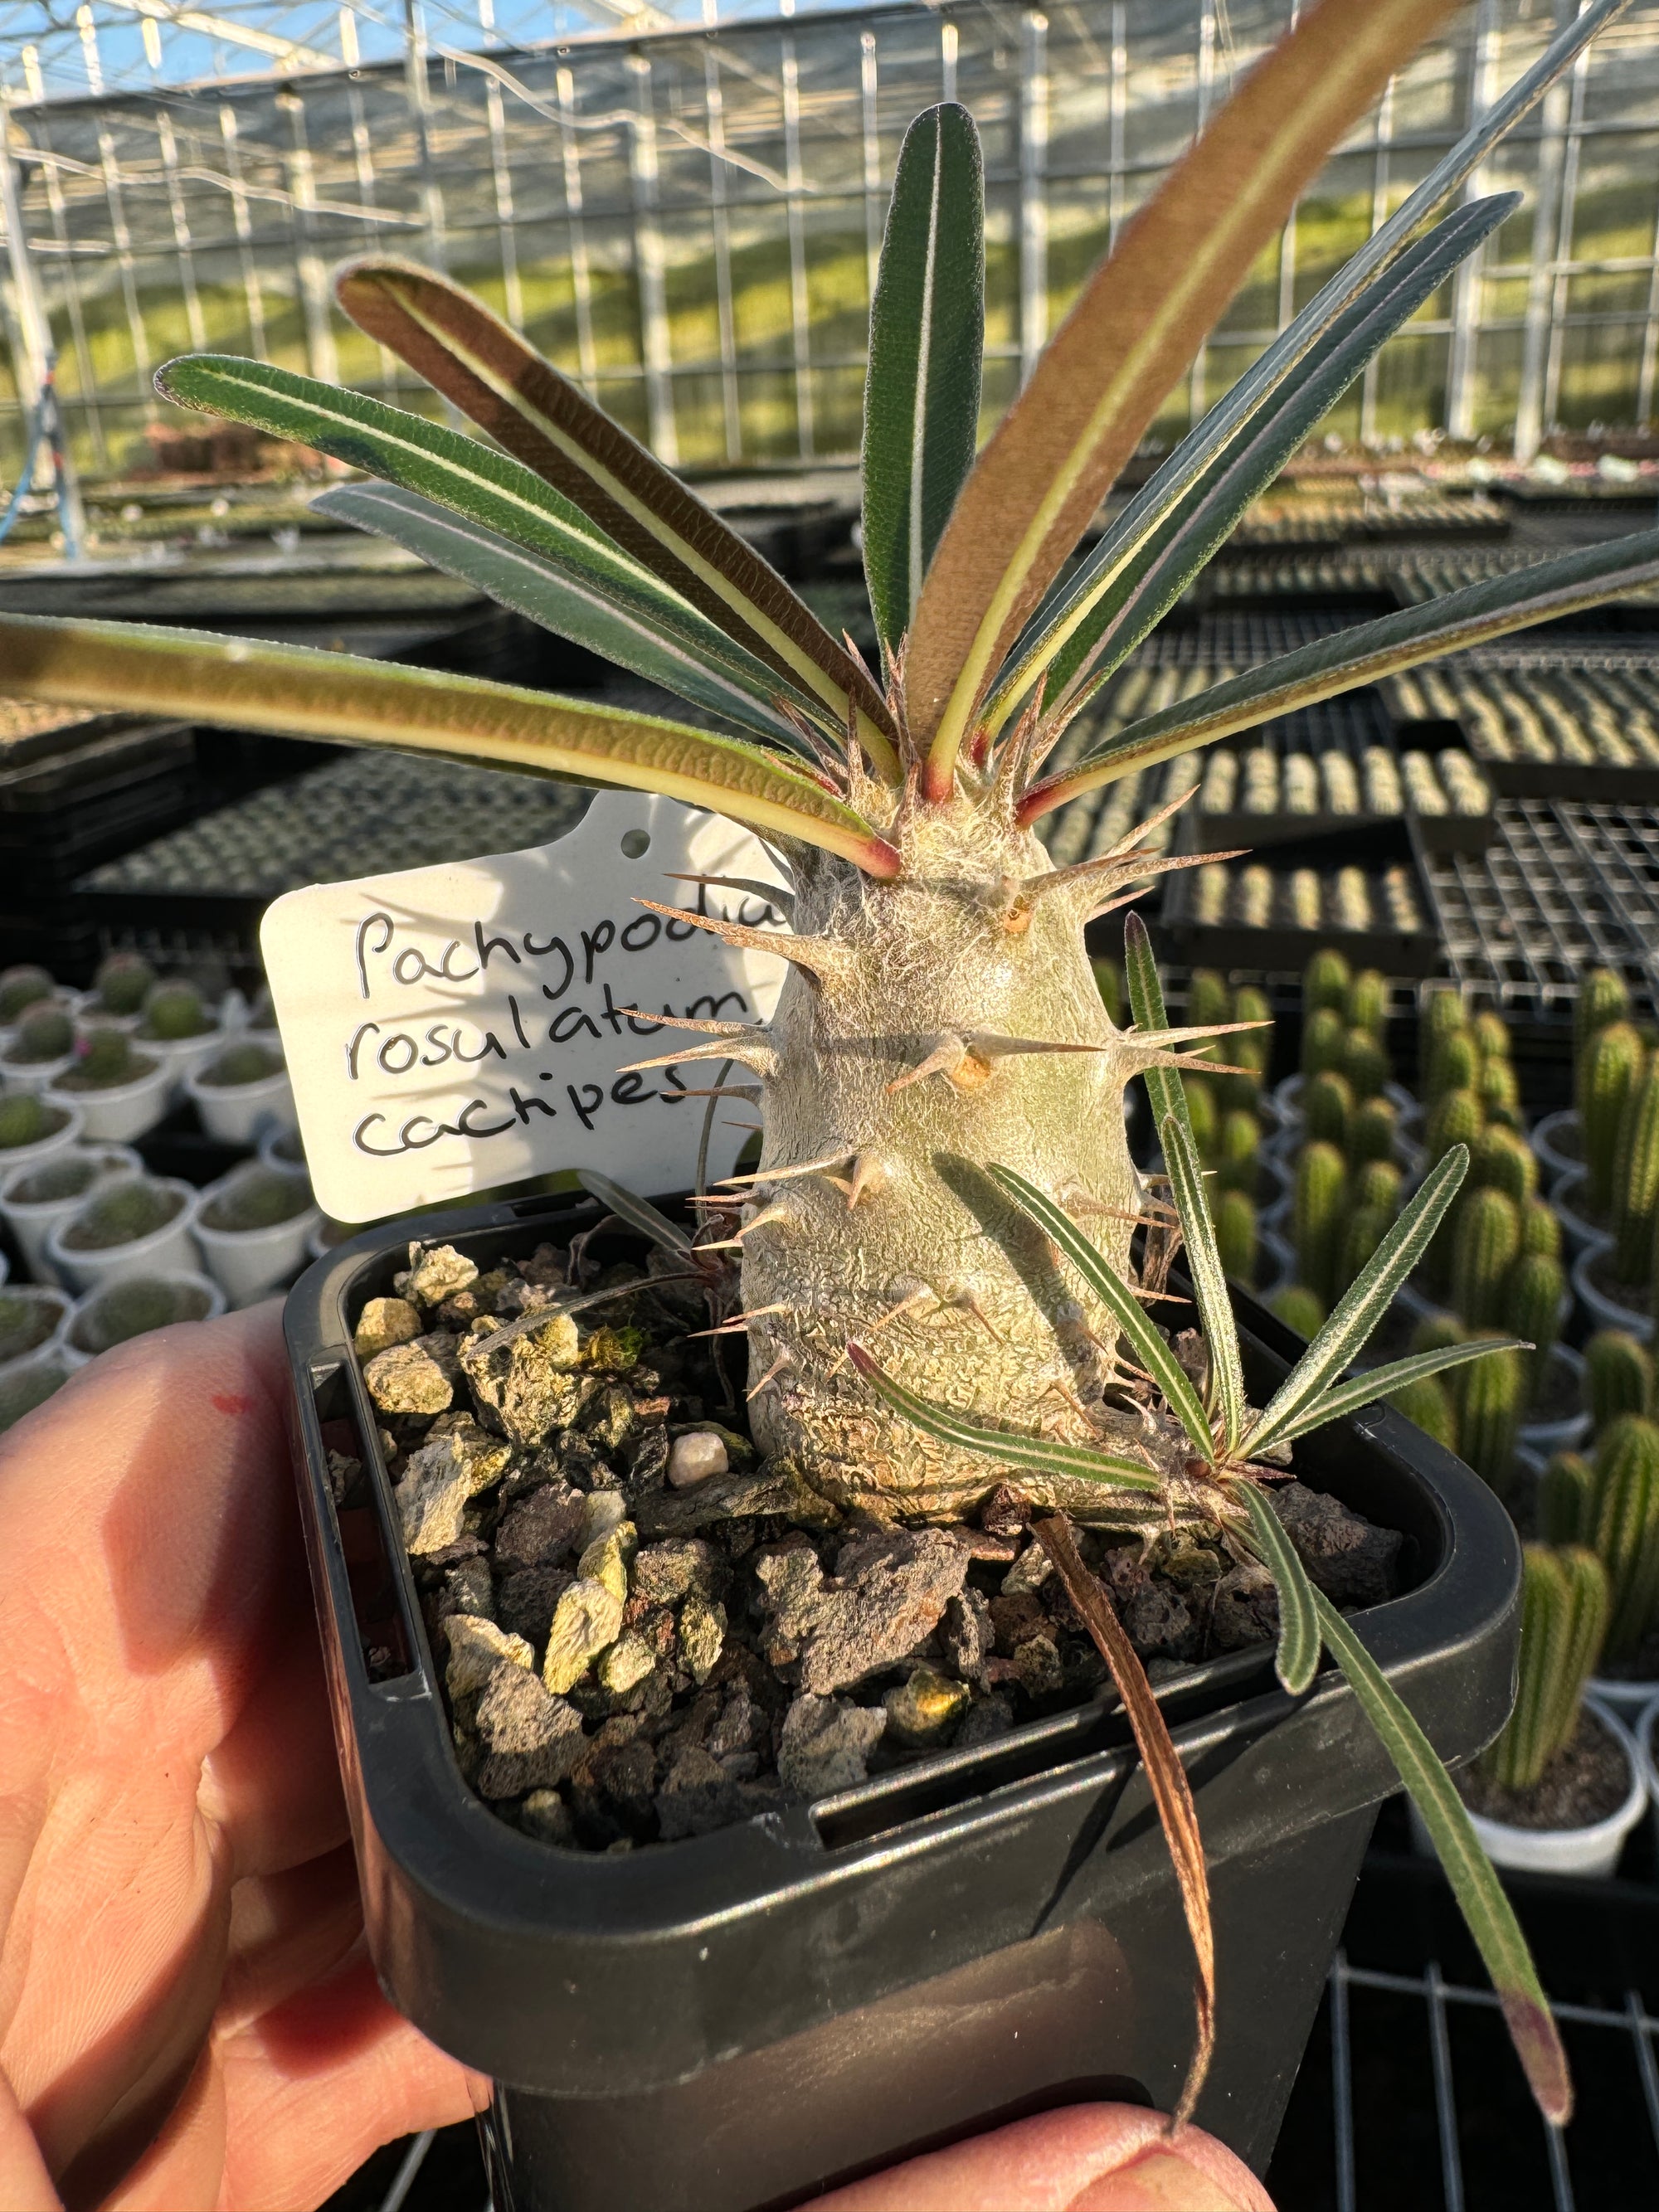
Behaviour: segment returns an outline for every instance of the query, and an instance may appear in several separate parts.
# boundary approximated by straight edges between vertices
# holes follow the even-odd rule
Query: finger
[[[996,2207],[996,2212],[1274,2212],[1261,2184],[1231,2152],[1198,2130],[1188,2128],[1172,2136],[1165,2117],[1139,2107],[1092,2104],[1047,2113],[908,2162],[819,2200],[820,2212],[963,2212],[965,2207]]]
[[[273,1876],[245,1880],[233,1891],[229,1953],[214,2027],[222,2039],[242,2029],[313,1983],[325,1980],[346,1961],[363,1936],[362,1911],[354,1854],[347,1844],[312,1863]]]
[[[306,1568],[297,1557],[289,1618],[273,1635],[267,1659],[267,1685],[252,1696],[223,1742],[207,1754],[198,1797],[198,1809],[223,1836],[234,1876],[276,1875],[330,1853],[349,1834],[314,1613]]]
[[[221,2212],[268,2212],[271,2206],[320,2203],[384,2142],[472,2117],[477,2106],[466,2072],[396,2014],[381,1996],[367,1959],[359,1956],[326,1981],[295,1996],[226,2041],[219,2051],[226,2096],[228,2145]]]
[[[0,2202],[11,2212],[63,2212],[63,2208],[30,2129],[4,2075],[0,2073]]]

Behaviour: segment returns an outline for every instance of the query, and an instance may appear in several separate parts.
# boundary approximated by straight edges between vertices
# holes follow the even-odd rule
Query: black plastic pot
[[[363,1299],[389,1291],[412,1234],[440,1236],[486,1266],[594,1218],[589,1202],[535,1199],[368,1233],[311,1268],[287,1304],[301,1494],[374,1960],[390,2000],[435,2042],[497,2083],[485,2130],[498,2212],[758,2212],[1024,2112],[1098,2097],[1173,2104],[1192,2045],[1191,1955],[1165,1846],[1121,1715],[1109,1695],[981,1747],[945,1753],[842,1796],[705,1837],[611,1857],[546,1847],[501,1822],[462,1781],[349,1335]],[[1218,2044],[1197,2118],[1260,2170],[1269,2156],[1378,1804],[1394,1788],[1393,1772],[1341,1680],[1328,1668],[1301,1700],[1279,1691],[1265,1648],[1199,1666],[1159,1688],[1194,1786],[1210,1863],[1218,1947]],[[1510,1521],[1479,1479],[1389,1409],[1378,1407],[1297,1446],[1301,1475],[1405,1535],[1406,1594],[1361,1617],[1363,1634],[1448,1759],[1468,1757],[1499,1729],[1511,1699],[1519,1557]],[[1254,1392],[1269,1389],[1297,1341],[1251,1305],[1245,1355]],[[330,1446],[365,1462],[373,1504],[340,1515],[326,1479]]]

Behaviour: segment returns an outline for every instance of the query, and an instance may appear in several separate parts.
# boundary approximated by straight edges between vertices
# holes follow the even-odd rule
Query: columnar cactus
[[[1210,1082],[1200,1076],[1183,1076],[1182,1082],[1194,1144],[1200,1159],[1207,1164],[1214,1158],[1219,1132],[1219,1117],[1214,1091]]]
[[[1504,1496],[1510,1484],[1515,1443],[1525,1405],[1525,1376],[1520,1352],[1511,1348],[1497,1345],[1490,1354],[1456,1370],[1458,1431],[1462,1456],[1493,1490]]]
[[[1322,1073],[1340,1068],[1346,1030],[1339,1009],[1322,1006],[1309,1012],[1304,1015],[1300,1065],[1304,1077],[1310,1079]]]
[[[1613,1024],[1625,1022],[1630,1012],[1630,994],[1623,978],[1611,969],[1598,966],[1583,977],[1574,1007],[1574,1063],[1582,1065],[1589,1042],[1597,1032]]]
[[[1650,1063],[1628,1095],[1620,1122],[1613,1191],[1612,1219],[1613,1238],[1613,1272],[1620,1285],[1644,1286],[1650,1277],[1656,1216],[1659,1214],[1659,1063]]]
[[[1352,979],[1350,964],[1340,951],[1325,946],[1316,952],[1306,966],[1303,981],[1303,1003],[1304,1020],[1317,1010],[1328,1008],[1342,1016]]]
[[[1518,1255],[1521,1233],[1520,1214],[1513,1200],[1498,1190],[1482,1189],[1469,1193],[1458,1209],[1453,1233],[1451,1267],[1452,1302],[1460,1314],[1473,1328],[1497,1324],[1502,1315],[1506,1279]],[[1495,1360],[1480,1363],[1483,1368],[1498,1364]]]
[[[1507,1059],[1490,1058],[1480,1060],[1476,1088],[1486,1117],[1518,1131],[1523,1124],[1518,1079],[1511,1063]]]
[[[1357,1099],[1364,1101],[1379,1095],[1391,1077],[1389,1056],[1377,1035],[1367,1028],[1350,1028],[1345,1036],[1340,1066]]]
[[[1659,1426],[1638,1415],[1622,1416],[1603,1431],[1597,1443],[1595,1460],[1597,1497],[1595,1547],[1607,1571],[1611,1602],[1607,1639],[1608,1658],[1626,1661],[1637,1656],[1649,1631],[1659,1621]]]
[[[1282,1286],[1267,1301],[1272,1312],[1297,1334],[1310,1340],[1316,1336],[1327,1318],[1327,1308],[1316,1292],[1304,1283]]]
[[[1395,1146],[1398,1117],[1394,1105],[1385,1098],[1372,1097],[1357,1108],[1348,1121],[1346,1148],[1352,1163],[1358,1164],[1390,1160]]]
[[[1229,1279],[1249,1287],[1255,1279],[1258,1245],[1257,1210],[1253,1198],[1242,1189],[1224,1189],[1215,1208],[1216,1237],[1224,1269]]]
[[[1648,1054],[1636,1027],[1627,1022],[1615,1022],[1592,1032],[1578,1064],[1577,1083],[1582,1148],[1586,1176],[1585,1195],[1590,1212],[1599,1218],[1612,1213],[1622,1123],[1632,1097],[1644,1077]]]
[[[1464,1090],[1479,1091],[1481,1062],[1471,1033],[1465,1028],[1442,1036],[1434,1042],[1428,1066],[1425,1087],[1427,1100],[1432,1106],[1449,1091]]]
[[[1431,1164],[1437,1162],[1455,1144],[1464,1144],[1473,1150],[1484,1126],[1484,1118],[1477,1095],[1471,1090],[1465,1088],[1446,1091],[1437,1099],[1430,1113],[1425,1133],[1426,1145]]]
[[[1348,1204],[1348,1182],[1346,1164],[1339,1148],[1328,1143],[1316,1141],[1305,1145],[1298,1159],[1292,1208],[1293,1238],[1302,1279],[1328,1308],[1334,1298]]]
[[[1217,1146],[1218,1177],[1223,1189],[1237,1190],[1254,1198],[1260,1170],[1260,1125],[1254,1115],[1234,1108],[1222,1115]]]
[[[1541,1779],[1553,1758],[1571,1741],[1577,1728],[1584,1690],[1596,1667],[1607,1628],[1609,1602],[1606,1576],[1594,1554],[1577,1545],[1557,1551],[1528,1544],[1523,1553],[1522,1619],[1516,1706],[1504,1730],[1482,1757],[1482,1765],[1499,1784],[1512,1790],[1529,1790]]]
[[[1627,1331],[1605,1330],[1595,1333],[1585,1345],[1584,1402],[1591,1419],[1592,1432],[1597,1435],[1622,1415],[1648,1415],[1654,1408],[1654,1373],[1652,1358],[1646,1346]]]
[[[1451,1395],[1441,1376],[1432,1376],[1417,1379],[1390,1394],[1389,1402],[1442,1446],[1455,1452],[1458,1448],[1455,1411]]]
[[[1419,1026],[1419,1057],[1425,1069],[1434,1043],[1442,1037],[1468,1027],[1468,1016],[1461,997],[1455,988],[1431,987],[1422,1007]]]
[[[1538,1176],[1537,1160],[1530,1147],[1510,1128],[1493,1127],[1485,1129],[1471,1146],[1470,1186],[1500,1189],[1523,1210],[1536,1194]]]
[[[1389,1008],[1389,986],[1387,979],[1379,969],[1367,969],[1356,973],[1348,988],[1344,1010],[1348,1025],[1368,1030],[1382,1040],[1386,1030]]]
[[[1334,1072],[1325,1072],[1306,1081],[1302,1096],[1304,1123],[1307,1139],[1345,1147],[1354,1103],[1352,1091],[1344,1076]]]
[[[1508,1028],[1500,1015],[1488,1008],[1476,1013],[1469,1025],[1471,1036],[1483,1060],[1509,1060],[1511,1052],[1511,1042]]]
[[[1389,1158],[1367,1158],[1357,1169],[1353,1182],[1353,1197],[1356,1206],[1386,1212],[1391,1219],[1398,1213],[1401,1206],[1404,1179],[1401,1169]]]
[[[1425,1315],[1414,1327],[1410,1340],[1410,1352],[1413,1355],[1450,1349],[1468,1340],[1470,1333],[1457,1316],[1443,1311]]]
[[[1523,1207],[1522,1212],[1522,1252],[1523,1255],[1539,1253],[1559,1259],[1562,1252],[1562,1234],[1559,1218],[1548,1202],[1534,1198]]]
[[[1543,1254],[1521,1257],[1510,1273],[1503,1294],[1502,1313],[1504,1323],[1511,1333],[1534,1347],[1525,1357],[1528,1375],[1528,1403],[1535,1405],[1541,1397],[1552,1354],[1558,1338],[1562,1310],[1567,1296],[1567,1278],[1559,1261]]]
[[[1540,1479],[1537,1504],[1538,1531],[1543,1540],[1552,1545],[1594,1543],[1598,1498],[1595,1470],[1590,1462],[1577,1452],[1564,1451],[1553,1455]]]
[[[1343,1238],[1338,1279],[1338,1289],[1346,1289],[1362,1272],[1392,1224],[1392,1215],[1382,1210],[1356,1207],[1349,1218]]]
[[[1233,994],[1231,1016],[1232,1023],[1263,1025],[1239,1030],[1230,1038],[1224,1058],[1248,1073],[1218,1078],[1222,1095],[1228,1103],[1242,1109],[1255,1111],[1271,1064],[1273,1041],[1271,1007],[1265,994],[1255,987],[1241,986]]]

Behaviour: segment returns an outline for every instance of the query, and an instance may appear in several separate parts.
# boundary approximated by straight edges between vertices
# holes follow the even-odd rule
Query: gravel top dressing
[[[501,1815],[543,1839],[594,1850],[624,1850],[712,1831],[792,1797],[816,1799],[948,1746],[977,1743],[1093,1696],[1107,1671],[1011,1490],[995,1492],[974,1526],[902,1528],[840,1510],[814,1492],[788,1462],[758,1462],[741,1410],[741,1350],[725,1345],[730,1390],[707,1337],[708,1310],[665,1255],[584,1276],[581,1312],[545,1311],[574,1295],[566,1250],[548,1244],[484,1275],[453,1247],[415,1248],[394,1296],[367,1302],[356,1335],[465,1775]],[[1278,1600],[1265,1571],[1211,1544],[1079,1532],[1083,1557],[1104,1582],[1152,1679],[1275,1635]],[[1341,1607],[1367,1607],[1392,1596],[1400,1538],[1296,1482],[1273,1493],[1279,1515],[1316,1582]],[[362,1467],[336,1459],[337,1501],[357,1503]]]

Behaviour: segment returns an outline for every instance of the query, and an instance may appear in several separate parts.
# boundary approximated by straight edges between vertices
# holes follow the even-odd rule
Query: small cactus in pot
[[[73,1051],[75,1039],[73,1025],[68,1012],[56,1004],[43,1002],[27,1010],[19,1023],[5,1058],[20,1066],[37,1066],[64,1060]]]
[[[0,1097],[0,1163],[6,1155],[41,1143],[62,1131],[69,1117],[62,1108],[50,1104],[32,1092],[20,1092]]]
[[[256,1231],[276,1226],[310,1209],[313,1202],[309,1184],[302,1176],[261,1167],[252,1167],[232,1175],[206,1202],[199,1217],[200,1225],[206,1230],[227,1233]]]
[[[1450,1091],[1470,1091],[1479,1095],[1482,1061],[1468,1029],[1461,1028],[1439,1036],[1433,1042],[1425,1079],[1425,1097],[1431,1109]]]
[[[140,1051],[125,1031],[106,1027],[92,1029],[82,1039],[75,1065],[57,1079],[55,1089],[73,1093],[112,1090],[139,1082],[155,1072],[157,1062]]]
[[[1651,1355],[1645,1346],[1626,1331],[1602,1329],[1592,1336],[1584,1347],[1583,1392],[1585,1407],[1590,1416],[1592,1433],[1597,1435],[1623,1415],[1650,1415],[1654,1405],[1654,1372]]]
[[[1502,1191],[1523,1211],[1536,1195],[1538,1170],[1535,1155],[1511,1128],[1496,1126],[1485,1128],[1471,1146],[1470,1185]]]
[[[1583,1066],[1592,1039],[1608,1025],[1626,1022],[1631,1010],[1630,993],[1623,978],[1617,972],[1603,966],[1592,969],[1583,979],[1574,1006],[1573,1050],[1575,1066]]]
[[[132,951],[115,951],[107,956],[96,970],[94,981],[94,1003],[97,1011],[111,1017],[124,1018],[139,1014],[156,980],[155,969],[142,955]]]
[[[1355,1108],[1352,1091],[1346,1079],[1340,1073],[1326,1071],[1307,1080],[1301,1097],[1306,1141],[1328,1143],[1341,1150],[1346,1146],[1350,1120]]]
[[[170,1224],[187,1203],[183,1192],[138,1176],[116,1182],[96,1192],[60,1233],[62,1244],[71,1251],[102,1252],[141,1241]]]
[[[1559,1260],[1562,1256],[1563,1241],[1559,1218],[1547,1201],[1534,1198],[1522,1206],[1521,1251],[1523,1256],[1539,1253]]]
[[[1248,1286],[1255,1283],[1258,1249],[1257,1211],[1253,1197],[1243,1189],[1233,1188],[1222,1191],[1215,1212],[1217,1241],[1224,1269],[1229,1279]]]
[[[1304,1283],[1281,1286],[1268,1300],[1269,1309],[1285,1326],[1309,1340],[1316,1337],[1327,1319],[1327,1308],[1316,1292]]]
[[[1333,1145],[1316,1141],[1305,1146],[1297,1161],[1292,1208],[1293,1238],[1301,1279],[1328,1307],[1334,1296],[1348,1205],[1348,1177],[1342,1153]]]
[[[16,1024],[27,1008],[52,996],[57,988],[52,975],[41,966],[24,963],[0,971],[0,1025]]]
[[[1462,1456],[1500,1497],[1508,1494],[1516,1443],[1526,1400],[1526,1379],[1521,1352],[1494,1336],[1492,1352],[1458,1370],[1457,1425]],[[1487,1333],[1477,1330],[1467,1341],[1480,1341]]]
[[[1216,1079],[1223,1104],[1232,1109],[1255,1112],[1271,1062],[1273,1046],[1272,1012],[1265,994],[1253,986],[1241,986],[1232,995],[1231,1022],[1255,1025],[1234,1034],[1225,1057],[1245,1073],[1221,1075]]]
[[[1458,1450],[1456,1413],[1453,1395],[1441,1377],[1431,1375],[1407,1383],[1390,1394],[1388,1402],[1439,1444],[1454,1452]]]
[[[1218,1181],[1224,1190],[1237,1190],[1255,1200],[1260,1172],[1261,1127],[1253,1114],[1235,1108],[1223,1115],[1217,1143]]]
[[[1426,1149],[1431,1164],[1444,1157],[1455,1145],[1462,1144],[1472,1151],[1484,1127],[1484,1116],[1478,1096],[1472,1089],[1462,1088],[1442,1094],[1431,1109],[1425,1132]]]
[[[105,1285],[82,1303],[70,1330],[70,1340],[76,1350],[94,1358],[130,1340],[179,1322],[207,1319],[220,1304],[211,1286],[204,1281],[179,1276],[141,1276]]]
[[[1588,1212],[1594,1219],[1603,1219],[1612,1214],[1623,1121],[1633,1094],[1642,1083],[1649,1054],[1634,1025],[1619,1021],[1593,1033],[1577,1074],[1578,1109]]]
[[[1390,1079],[1392,1070],[1388,1054],[1379,1037],[1369,1029],[1350,1028],[1344,1037],[1340,1067],[1356,1100],[1364,1102],[1378,1096]]]
[[[281,1054],[258,1042],[248,1041],[227,1047],[201,1071],[197,1079],[204,1088],[236,1089],[266,1081],[283,1071],[284,1064]]]
[[[1595,1454],[1596,1505],[1594,1545],[1607,1571],[1610,1601],[1607,1639],[1607,1656],[1616,1662],[1634,1659],[1659,1615],[1659,1426],[1640,1415],[1620,1416],[1598,1437]]]
[[[1346,1031],[1340,1012],[1335,1007],[1322,1006],[1304,1013],[1300,1066],[1304,1079],[1310,1080],[1320,1074],[1340,1069]]]
[[[1509,1273],[1519,1253],[1521,1230],[1520,1213],[1513,1200],[1498,1190],[1479,1189],[1468,1193],[1457,1212],[1452,1239],[1451,1273],[1452,1304],[1467,1323],[1475,1328],[1495,1324],[1501,1317]]]
[[[1389,994],[1388,980],[1379,969],[1367,968],[1353,975],[1346,996],[1343,1011],[1349,1028],[1367,1030],[1381,1041],[1386,1030]]]
[[[1544,1541],[1553,1545],[1594,1543],[1597,1508],[1596,1473],[1591,1462],[1579,1453],[1563,1451],[1553,1455],[1540,1477],[1537,1503],[1538,1532]]]
[[[1356,1167],[1373,1162],[1391,1162],[1398,1137],[1398,1115],[1393,1103],[1386,1098],[1370,1096],[1355,1109],[1347,1124],[1346,1148],[1351,1161]]]
[[[1519,1258],[1509,1275],[1502,1296],[1502,1319],[1509,1332],[1534,1347],[1524,1355],[1528,1377],[1527,1405],[1536,1406],[1543,1396],[1568,1290],[1566,1273],[1558,1259],[1536,1253]]]
[[[1595,1554],[1579,1545],[1554,1549],[1529,1543],[1523,1551],[1522,1612],[1516,1700],[1510,1718],[1493,1744],[1481,1756],[1480,1769],[1504,1789],[1519,1791],[1536,1786],[1553,1758],[1572,1740],[1577,1728],[1585,1689],[1596,1667],[1609,1617],[1609,1596],[1606,1575]]]
[[[1620,1120],[1612,1194],[1613,1251],[1609,1259],[1613,1278],[1620,1285],[1638,1288],[1646,1285],[1650,1277],[1656,1218],[1659,1217],[1659,1063],[1651,1062],[1630,1091]]]
[[[170,981],[156,983],[144,1000],[138,1035],[160,1042],[181,1042],[208,1034],[217,1025],[199,990],[185,981]]]
[[[1350,964],[1345,956],[1333,947],[1322,947],[1314,953],[1304,969],[1303,980],[1303,1003],[1304,1020],[1318,1011],[1329,1010],[1341,1018],[1346,1015],[1348,994],[1353,979]]]

